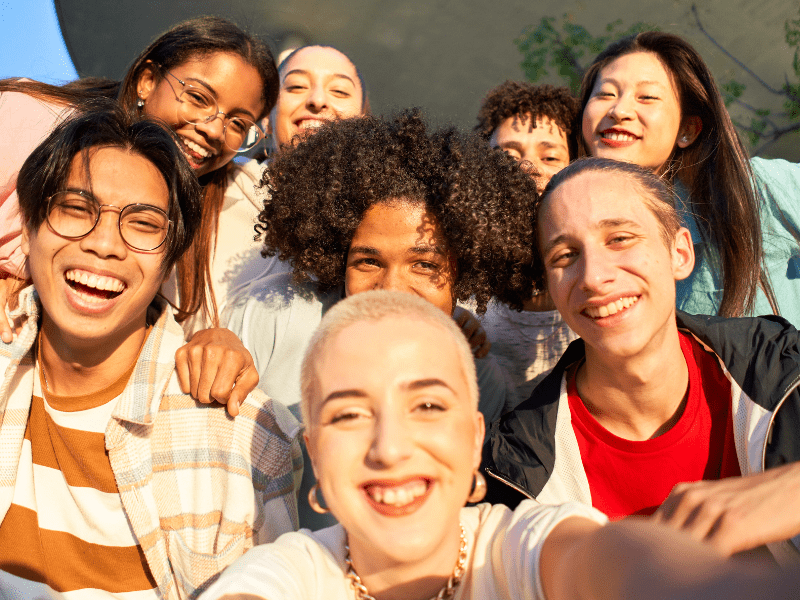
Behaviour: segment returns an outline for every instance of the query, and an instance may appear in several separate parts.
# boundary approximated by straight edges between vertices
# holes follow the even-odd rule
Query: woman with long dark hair
[[[615,42],[599,55],[588,70],[581,88],[582,147],[585,154],[633,162],[655,171],[674,184],[683,205],[685,222],[696,246],[697,266],[689,278],[678,285],[677,307],[689,312],[727,316],[779,313],[797,325],[800,321],[800,271],[798,239],[800,167],[780,160],[748,159],[710,71],[696,50],[681,37],[663,32],[646,32]]]

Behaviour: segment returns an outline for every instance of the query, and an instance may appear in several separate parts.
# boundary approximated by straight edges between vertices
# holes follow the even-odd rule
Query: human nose
[[[225,114],[221,112],[217,112],[214,116],[207,120],[195,123],[195,127],[196,131],[201,132],[207,139],[222,140],[224,136],[225,124]]]
[[[408,291],[408,287],[407,282],[398,269],[394,268],[385,268],[380,278],[376,282],[374,289],[393,291]]]
[[[323,86],[321,85],[313,84],[310,88],[306,103],[308,108],[313,111],[318,112],[327,107],[327,95]]]
[[[367,458],[374,464],[385,468],[399,464],[411,456],[412,450],[412,436],[404,419],[392,412],[391,414],[383,413],[376,420],[373,439]]]
[[[579,261],[581,267],[582,283],[582,288],[589,296],[596,295],[600,295],[604,293],[608,284],[612,283],[615,278],[616,270],[611,260],[601,251],[589,248],[584,248],[581,254]]]
[[[608,115],[617,122],[633,118],[634,112],[632,98],[626,94],[622,94],[617,97],[611,107],[609,108]]]
[[[119,230],[119,221],[121,209],[114,206],[101,206],[97,223],[90,233],[80,240],[81,248],[86,251],[91,252],[102,258],[124,258],[128,249]]]

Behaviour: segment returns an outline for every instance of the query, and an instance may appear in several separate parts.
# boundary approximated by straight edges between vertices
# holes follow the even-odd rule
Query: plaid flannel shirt
[[[256,390],[242,405],[236,419],[228,416],[223,406],[199,404],[180,390],[174,368],[174,352],[184,344],[183,331],[173,319],[171,309],[160,303],[161,314],[149,334],[132,375],[115,408],[105,432],[106,447],[123,506],[163,599],[178,600],[196,597],[226,567],[255,544],[273,541],[281,534],[297,528],[296,492],[302,472],[302,457],[299,442],[299,424],[285,407]],[[23,328],[11,344],[0,343],[0,372],[4,373],[0,390],[0,522],[6,515],[13,498],[17,470],[33,391],[34,359],[33,347],[38,331],[40,307],[36,292],[31,286],[20,294],[19,308],[6,314]]]

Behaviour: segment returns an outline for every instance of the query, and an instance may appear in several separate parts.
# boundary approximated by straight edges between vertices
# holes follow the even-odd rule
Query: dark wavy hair
[[[492,296],[520,310],[523,301],[529,298],[537,275],[533,262],[533,205],[537,198],[536,183],[513,159],[491,149],[478,136],[460,133],[454,127],[430,132],[417,109],[388,120],[369,116],[328,123],[294,149],[273,159],[262,181],[268,192],[256,229],[265,241],[264,254],[291,261],[296,282],[315,278],[323,291],[337,288],[344,283],[346,259],[352,238],[367,209],[376,203],[400,198],[420,202],[436,217],[457,267],[452,296],[459,301],[473,296],[481,313]]]
[[[777,306],[768,276],[762,267],[763,256],[759,201],[748,156],[740,140],[710,71],[697,51],[681,37],[664,32],[646,32],[614,42],[596,58],[585,74],[580,93],[581,119],[600,72],[613,61],[621,56],[637,52],[648,52],[656,55],[668,72],[679,99],[682,117],[693,116],[701,120],[702,128],[697,138],[686,148],[676,147],[660,173],[669,181],[681,180],[689,192],[688,204],[704,241],[710,242],[716,253],[708,258],[712,261],[711,267],[722,274],[723,294],[719,310],[720,316],[740,316],[752,310],[759,284],[776,312]],[[579,140],[581,154],[589,154],[584,139]]]
[[[172,133],[162,125],[150,120],[132,119],[130,114],[112,102],[103,107],[96,102],[93,110],[77,114],[60,124],[27,158],[18,175],[16,187],[24,226],[30,231],[36,230],[45,222],[49,197],[65,188],[73,159],[81,153],[88,168],[91,150],[106,147],[118,148],[138,154],[153,164],[162,175],[169,191],[168,215],[173,225],[167,240],[163,260],[163,267],[165,274],[189,247],[200,225],[201,205],[201,190],[193,171],[180,150]]]
[[[535,85],[525,82],[508,80],[489,91],[484,99],[478,114],[475,130],[483,137],[488,140],[496,128],[506,119],[516,116],[531,116],[535,127],[536,118],[546,117],[557,124],[566,135],[570,159],[577,157],[577,142],[579,102],[566,87],[556,87],[549,85]]]

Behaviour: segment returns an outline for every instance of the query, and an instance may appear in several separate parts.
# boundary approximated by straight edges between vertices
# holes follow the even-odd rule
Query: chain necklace
[[[464,574],[467,556],[467,546],[466,533],[464,527],[460,523],[460,545],[458,558],[452,574],[443,588],[430,600],[446,600],[452,598]],[[369,592],[359,576],[354,569],[350,555],[349,544],[345,544],[345,561],[348,569],[347,576],[350,580],[351,586],[355,591],[358,600],[376,600]]]

